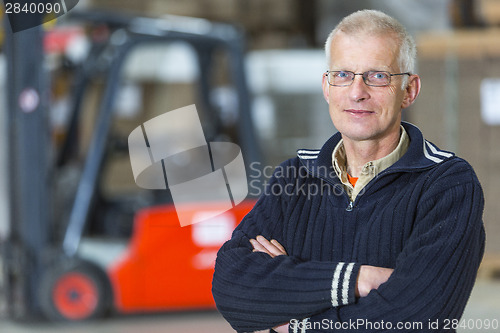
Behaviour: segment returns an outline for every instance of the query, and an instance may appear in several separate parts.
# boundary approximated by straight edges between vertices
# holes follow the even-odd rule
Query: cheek
[[[402,106],[405,96],[405,91],[400,89],[400,87],[392,85],[387,88],[389,88],[387,92],[388,92],[386,101],[397,108],[399,108]]]
[[[342,99],[345,98],[345,95],[341,93],[337,92],[330,91],[329,97],[329,101],[330,109],[336,109],[340,108],[340,105],[342,105]]]
[[[398,92],[398,89],[395,87],[397,86],[391,85],[387,88],[389,88],[389,94],[392,96],[396,96]]]

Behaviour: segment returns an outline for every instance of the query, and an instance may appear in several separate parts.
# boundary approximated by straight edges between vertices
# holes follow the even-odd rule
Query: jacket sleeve
[[[462,162],[460,168],[452,167],[438,177],[430,180],[431,184],[417,204],[418,209],[412,234],[397,260],[395,269],[388,281],[353,304],[331,309],[302,321],[293,321],[305,328],[304,332],[323,332],[327,331],[360,332],[384,331],[427,332],[453,331],[453,321],[460,318],[470,295],[484,250],[485,234],[482,219],[484,200],[479,182],[468,164]]]
[[[218,309],[235,330],[239,332],[250,332],[268,329],[287,322],[294,318],[303,318],[341,304],[346,304],[355,302],[354,288],[360,265],[354,263],[309,261],[303,261],[296,257],[283,255],[273,258],[264,253],[254,252],[249,240],[261,234],[268,239],[276,239],[287,249],[283,234],[283,224],[287,214],[289,196],[280,191],[287,188],[287,194],[292,193],[297,180],[288,178],[275,171],[265,191],[251,211],[234,231],[231,239],[222,246],[218,253],[212,285],[212,293]],[[279,167],[287,167],[284,163]]]

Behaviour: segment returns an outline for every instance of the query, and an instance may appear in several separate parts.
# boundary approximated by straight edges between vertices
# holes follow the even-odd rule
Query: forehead
[[[397,70],[399,66],[397,63],[399,51],[399,47],[397,37],[393,34],[370,34],[366,33],[350,34],[339,32],[334,37],[331,44],[330,57],[330,63],[332,71],[338,69],[361,71],[372,70]]]

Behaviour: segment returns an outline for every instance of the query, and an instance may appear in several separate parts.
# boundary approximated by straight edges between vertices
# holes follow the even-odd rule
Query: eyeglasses
[[[362,73],[356,73],[349,71],[328,71],[324,74],[328,77],[327,78],[328,83],[332,86],[350,86],[354,80],[356,75],[361,75],[365,84],[369,86],[373,86],[378,87],[388,86],[391,82],[391,77],[394,76],[407,75],[411,75],[409,72],[392,74],[388,72],[382,71],[369,71]]]

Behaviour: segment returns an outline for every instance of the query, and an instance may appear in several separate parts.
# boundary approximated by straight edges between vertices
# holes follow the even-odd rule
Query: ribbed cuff
[[[355,289],[357,277],[359,273],[360,264],[352,263],[347,263],[341,262],[336,265],[332,281],[331,296],[332,307],[337,307],[341,305],[345,305],[350,304],[355,302]]]

